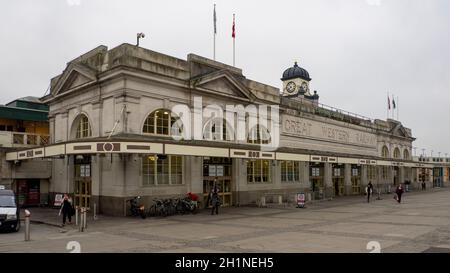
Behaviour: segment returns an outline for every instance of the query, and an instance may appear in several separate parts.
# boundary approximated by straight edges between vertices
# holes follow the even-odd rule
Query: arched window
[[[394,155],[393,153],[394,158],[398,159],[402,156],[401,155],[399,148],[395,148],[394,151]]]
[[[155,134],[160,135],[175,135],[173,134],[180,135],[182,128],[181,124],[177,129],[172,130],[172,126],[176,123],[178,124],[179,119],[177,117],[173,116],[170,110],[158,109],[149,114],[144,123],[143,129],[143,133]]]
[[[405,160],[409,160],[410,158],[409,152],[406,148],[403,153],[403,157]]]
[[[389,151],[387,147],[385,146],[383,146],[382,149],[382,157],[385,158],[389,158]]]
[[[248,134],[247,143],[258,144],[269,144],[271,141],[271,135],[269,130],[265,127],[259,124],[250,129]]]
[[[89,121],[86,115],[83,114],[82,113],[78,119],[78,123],[76,131],[76,136],[75,136],[77,139],[91,137],[92,135],[92,133]]]
[[[205,123],[203,130],[203,138],[206,140],[214,140],[229,141],[234,139],[231,125],[227,123],[226,119],[214,118],[212,118]]]

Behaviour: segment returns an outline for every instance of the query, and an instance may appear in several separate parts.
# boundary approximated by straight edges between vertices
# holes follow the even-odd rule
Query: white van
[[[20,210],[16,201],[16,199],[13,190],[8,190],[0,189],[0,230],[7,230],[17,232],[20,228]]]

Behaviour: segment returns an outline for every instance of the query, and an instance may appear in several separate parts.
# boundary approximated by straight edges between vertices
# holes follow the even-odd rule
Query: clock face
[[[294,92],[296,88],[296,84],[292,81],[288,83],[287,83],[286,87],[286,91],[289,93],[293,93]]]

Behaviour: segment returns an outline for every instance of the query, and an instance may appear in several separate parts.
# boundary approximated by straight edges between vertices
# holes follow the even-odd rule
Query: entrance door
[[[333,174],[332,178],[335,192],[335,196],[339,196],[344,195],[344,168],[340,166],[336,165],[333,164]]]
[[[324,164],[322,163],[312,163],[311,161],[310,166],[310,171],[311,189],[313,193],[314,199],[321,199],[325,196],[323,194],[324,188],[324,181],[323,177],[324,171]]]
[[[393,170],[393,181],[394,185],[398,185],[399,183],[399,169],[396,165]]]
[[[90,208],[91,188],[91,165],[90,160],[91,160],[90,156],[83,156],[83,159],[79,158],[75,160],[75,174],[74,181],[75,179],[74,192],[74,197],[75,205],[79,207],[85,207]]]
[[[360,167],[355,165],[354,167],[352,164],[351,171],[352,194],[360,194],[361,190],[360,186],[361,174],[360,176],[361,170],[360,172]]]
[[[219,190],[218,194],[221,201],[222,206],[232,206],[232,200],[232,159],[230,158],[206,157],[203,160],[203,192],[204,204],[209,207],[210,204],[207,203],[209,194],[214,187],[217,186]]]

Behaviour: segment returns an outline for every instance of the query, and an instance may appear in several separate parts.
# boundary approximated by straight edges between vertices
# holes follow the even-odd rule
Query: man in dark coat
[[[63,215],[63,225],[67,224],[66,223],[66,218],[68,218],[69,222],[70,225],[71,223],[71,217],[73,214],[73,206],[67,194],[65,194],[64,197],[62,205],[60,210],[60,214],[62,211]]]
[[[401,184],[397,187],[396,192],[397,198],[396,198],[399,204],[400,202],[401,204],[401,197],[404,191]]]
[[[369,204],[370,200],[370,196],[372,195],[373,191],[373,186],[371,182],[369,180],[369,182],[366,188],[367,197],[367,201]]]
[[[217,186],[214,186],[214,188],[211,194],[212,205],[212,209],[211,214],[212,215],[214,214],[214,210],[218,215],[218,209],[220,205],[220,197],[218,195],[218,190]]]

